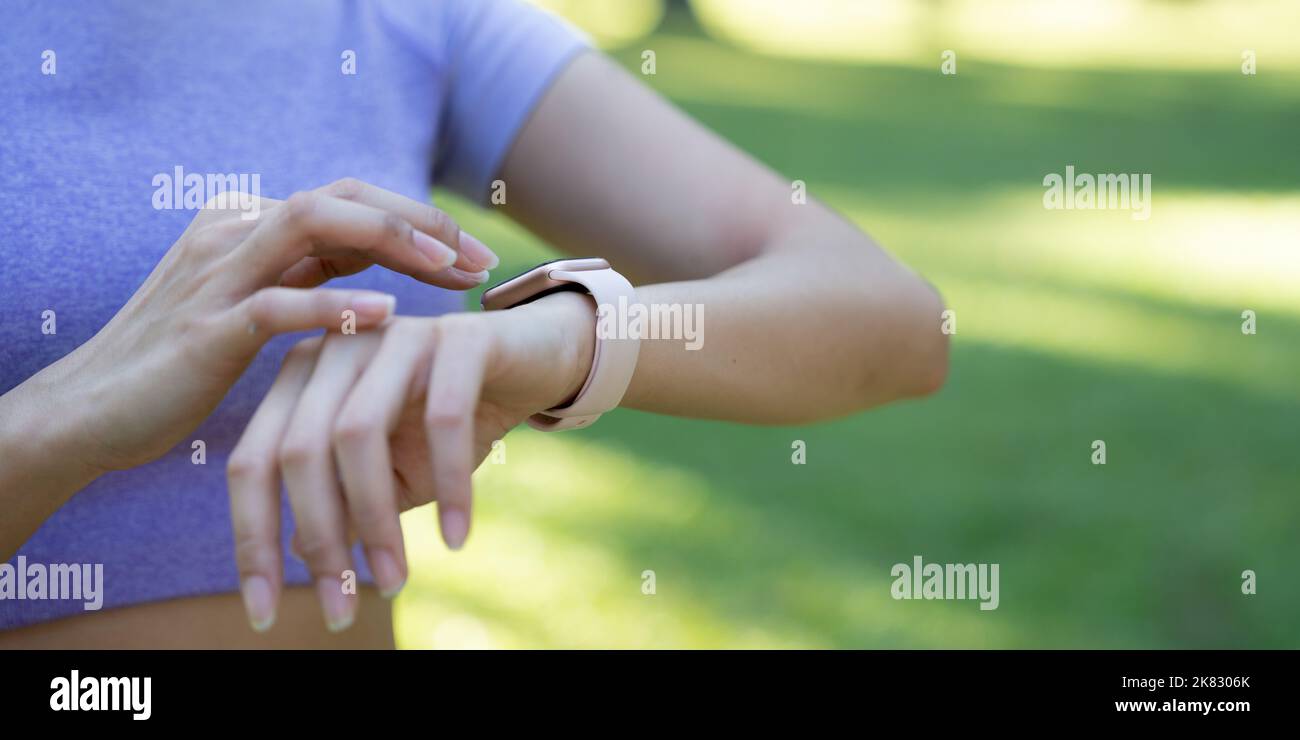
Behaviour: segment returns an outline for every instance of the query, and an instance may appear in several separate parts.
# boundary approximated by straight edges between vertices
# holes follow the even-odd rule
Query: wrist
[[[93,481],[104,472],[87,454],[95,448],[84,437],[76,403],[59,404],[54,400],[63,396],[50,387],[46,374],[52,370],[48,368],[0,397],[0,447],[6,460],[15,463],[7,469],[6,484],[19,482],[32,493],[50,497],[59,504]]]
[[[549,363],[555,372],[546,384],[546,409],[566,405],[574,399],[584,386],[592,368],[596,341],[596,302],[589,294],[575,291],[562,291],[542,298],[522,308],[531,308],[541,314],[541,319],[556,330],[555,342],[559,350],[558,357],[561,361]]]

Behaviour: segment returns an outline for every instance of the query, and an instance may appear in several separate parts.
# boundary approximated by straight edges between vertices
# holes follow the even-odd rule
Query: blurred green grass
[[[712,42],[672,15],[656,35],[614,56],[636,74],[642,47],[657,50],[658,74],[644,80],[709,125],[836,207],[937,284],[958,316],[950,382],[940,395],[832,423],[798,428],[755,428],[618,411],[583,433],[547,436],[523,428],[507,436],[505,465],[485,464],[476,476],[476,526],[467,551],[451,556],[442,549],[428,508],[405,515],[413,578],[396,606],[397,636],[403,647],[1298,647],[1300,550],[1295,530],[1300,389],[1299,148],[1287,144],[1300,127],[1300,75],[1288,72],[1244,79],[1237,71],[1041,70],[967,63],[956,78],[912,67],[834,65],[761,57]],[[1125,212],[1044,211],[1041,178],[1069,164],[1084,172],[1152,172],[1155,198],[1150,222],[1131,221]],[[892,601],[889,568],[918,554],[930,562],[989,562],[1001,565],[1001,605],[985,613],[974,602]],[[503,255],[502,276],[552,255],[545,247],[501,217],[440,194],[437,200]],[[1259,311],[1259,335],[1242,336],[1240,312]],[[1108,465],[1090,465],[1092,440],[1107,441]],[[1257,571],[1259,594],[1241,595],[1241,571]],[[791,465],[791,442],[807,441],[807,465]],[[655,572],[656,594],[642,594],[642,573]]]

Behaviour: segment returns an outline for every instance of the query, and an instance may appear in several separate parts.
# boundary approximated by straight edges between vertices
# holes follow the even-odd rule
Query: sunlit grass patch
[[[476,521],[470,546],[463,553],[449,554],[439,541],[432,511],[424,509],[406,514],[404,524],[413,570],[411,587],[399,603],[397,625],[399,640],[404,647],[643,646],[728,644],[772,648],[796,644],[756,627],[730,623],[692,599],[692,578],[660,568],[656,573],[656,594],[643,594],[643,571],[655,569],[653,563],[630,563],[617,556],[617,548],[603,547],[608,523],[619,520],[657,531],[692,530],[709,538],[726,533],[698,531],[722,520],[699,516],[698,506],[708,498],[708,485],[677,469],[652,468],[633,456],[568,437],[550,437],[521,429],[508,437],[505,465],[484,464],[477,476]]]
[[[647,35],[657,27],[664,14],[664,0],[545,0],[529,0],[535,4],[560,15],[579,27],[603,48],[617,47]]]
[[[832,188],[826,196],[908,261],[937,269],[1000,275],[1009,280],[1043,276],[1078,286],[1094,286],[1204,308],[1270,310],[1296,318],[1300,313],[1300,194],[1191,192],[1161,187],[1156,180],[1150,220],[1136,223],[1126,210],[1055,211],[1042,208],[1043,188],[1028,187],[960,196],[936,193],[909,199],[873,197]],[[944,213],[942,220],[924,217],[933,210]]]
[[[1157,190],[1151,220],[1135,223],[1126,211],[1047,211],[1041,207],[1041,189],[1024,189],[971,197],[935,195],[928,198],[883,200],[832,190],[826,196],[879,238],[885,246],[933,280],[957,314],[958,338],[1063,354],[1083,362],[1131,364],[1152,370],[1227,381],[1291,399],[1300,398],[1300,382],[1283,370],[1300,360],[1300,197],[1290,195],[1220,195]],[[1256,312],[1256,331],[1268,331],[1268,337],[1242,335],[1244,310]],[[945,214],[941,220],[928,217],[934,210]]]
[[[946,604],[935,610],[896,607],[889,594],[888,566],[839,568],[795,550],[781,551],[782,538],[764,538],[765,520],[716,496],[715,483],[680,468],[652,463],[616,446],[522,430],[508,436],[506,464],[485,464],[477,475],[476,520],[471,544],[463,553],[448,553],[439,540],[432,511],[426,508],[406,513],[403,523],[412,570],[411,582],[396,606],[399,645],[410,648],[595,647],[830,647],[838,643],[814,627],[830,619],[864,642],[895,641],[918,645],[931,644],[935,633],[966,644],[994,645],[1005,626],[984,618],[972,604]],[[636,554],[618,534],[633,526],[677,552]],[[745,582],[767,584],[758,594],[738,587],[728,575],[750,570]],[[647,594],[647,571],[654,571],[654,593]],[[737,598],[755,608],[737,610]]]
[[[847,62],[906,63],[938,67],[940,50],[954,49],[959,55],[1016,64],[1073,67],[1130,66],[1164,68],[1221,68],[1233,72],[1240,64],[1242,50],[1254,50],[1273,67],[1300,65],[1300,49],[1294,42],[1294,29],[1300,26],[1300,8],[1284,0],[1244,3],[1227,0],[1207,0],[1197,3],[1132,0],[959,0],[925,3],[908,0],[810,0],[794,3],[777,0],[691,0],[704,26],[719,38],[755,51],[793,57]]]

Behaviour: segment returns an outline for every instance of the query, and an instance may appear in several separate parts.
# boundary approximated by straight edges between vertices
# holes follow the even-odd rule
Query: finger
[[[320,344],[318,337],[300,343],[290,350],[274,383],[252,418],[228,460],[227,471],[237,568],[240,574],[241,592],[250,623],[255,631],[264,632],[274,623],[283,581],[280,538],[280,490],[276,451],[299,394],[310,376]]]
[[[283,201],[240,193],[224,193],[209,200],[195,220],[196,224],[202,222],[212,224],[204,228],[222,230],[223,238],[215,240],[222,245],[242,243],[257,226],[261,213],[279,206]],[[332,279],[355,274],[371,267],[374,263],[365,258],[353,256],[319,257],[308,256],[297,261],[280,276],[279,285],[286,287],[310,288],[318,286]],[[469,290],[485,282],[488,277],[486,271],[462,257],[457,262],[464,267],[447,267],[432,277],[429,282],[441,287],[454,290]],[[475,245],[492,257],[492,264],[496,265],[496,258],[484,245],[465,233],[466,244]],[[230,250],[224,247],[218,254],[225,254]],[[234,216],[251,213],[251,218]],[[392,194],[397,200],[402,197]]]
[[[225,258],[232,279],[244,286],[277,284],[285,271],[305,257],[355,257],[410,275],[425,282],[434,282],[438,273],[455,262],[458,256],[454,250],[413,226],[398,215],[366,205],[310,192],[295,194],[260,221],[253,233]]]
[[[313,577],[327,626],[333,632],[349,627],[356,614],[356,593],[344,593],[344,580],[348,571],[354,572],[347,534],[347,513],[334,470],[329,431],[339,408],[377,338],[373,334],[327,336],[312,374],[302,391],[279,449],[278,458],[295,521],[301,555]]]
[[[427,355],[432,337],[426,332],[427,322],[403,322],[388,328],[379,349],[351,391],[338,416],[333,432],[334,453],[351,520],[364,545],[367,559],[382,595],[392,598],[402,587],[408,574],[389,444],[410,392],[412,378]]]
[[[301,553],[301,546],[299,543],[299,538],[298,534],[295,530],[290,536],[289,551],[290,555],[300,562],[306,563]],[[348,540],[354,546],[359,540],[350,530]]]
[[[423,232],[432,236],[456,251],[460,255],[453,266],[468,273],[475,273],[496,268],[500,262],[498,256],[479,240],[461,229],[457,222],[442,210],[426,202],[420,202],[354,178],[344,178],[321,189],[323,193],[333,197],[361,203],[398,215]]]
[[[254,351],[274,335],[320,328],[338,332],[352,322],[351,328],[358,331],[377,327],[394,314],[396,298],[392,295],[373,291],[330,289],[311,290],[279,287],[261,289],[232,308],[223,323],[226,346],[242,347],[247,351]]]
[[[332,260],[309,256],[302,259],[290,267],[281,275],[279,285],[286,287],[309,288],[318,286],[330,280],[363,271],[372,265],[368,262],[357,260],[345,265],[340,265],[338,260]]]
[[[477,408],[487,356],[487,340],[467,323],[458,321],[441,321],[435,347],[424,418],[430,450],[441,530],[445,542],[452,550],[461,549],[468,535],[471,518],[471,476],[477,461],[474,457],[473,438],[475,412]]]
[[[308,256],[294,264],[282,274],[279,281],[281,286],[305,288],[315,287],[335,278],[342,277],[360,272],[371,267],[374,263],[358,258],[321,258]],[[447,267],[427,281],[436,286],[452,290],[469,290],[487,281],[488,275],[487,271],[477,272],[470,272],[453,267]]]
[[[196,216],[196,220],[222,220],[235,219],[252,225],[261,217],[262,213],[270,210],[283,203],[283,201],[235,190],[217,192],[205,202]]]

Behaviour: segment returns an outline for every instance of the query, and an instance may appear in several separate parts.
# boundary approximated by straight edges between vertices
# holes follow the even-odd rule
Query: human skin
[[[807,423],[933,392],[944,383],[948,342],[940,330],[941,300],[927,283],[888,256],[868,236],[814,199],[792,204],[790,183],[700,126],[593,51],[578,57],[558,78],[520,134],[503,166],[507,215],[570,254],[604,257],[637,285],[637,300],[649,304],[703,304],[708,338],[698,351],[685,351],[681,342],[645,340],[623,406],[668,414],[766,424]],[[337,579],[351,566],[349,543],[360,538],[381,592],[395,594],[408,575],[397,512],[436,500],[444,538],[453,549],[463,545],[471,524],[471,475],[495,440],[530,414],[572,398],[590,370],[594,333],[594,303],[578,294],[560,294],[503,312],[388,318],[353,335],[328,334],[297,345],[236,448],[228,466],[236,551],[248,621],[258,630],[301,617],[303,598],[282,587],[277,496],[283,480],[298,524],[294,545],[313,574],[326,626],[335,631],[360,623],[321,646],[362,640],[387,611],[359,608],[360,596],[343,594]],[[52,500],[26,504],[28,527],[38,523],[87,480],[35,461],[4,483],[22,482],[27,496]],[[40,457],[84,440],[85,421],[70,407],[55,439],[35,444],[1,421],[0,448]],[[332,192],[348,202],[372,197],[369,185],[344,181]],[[213,620],[229,619],[231,594],[212,608]],[[0,538],[9,550],[24,539],[8,525]],[[203,619],[190,617],[195,644],[204,644]],[[112,611],[61,621],[70,630],[81,619],[114,619]],[[165,619],[176,602],[143,606]]]
[[[463,240],[454,221],[427,205],[372,187],[364,200],[333,197],[338,185],[296,194],[284,202],[260,197],[260,218],[245,221],[240,210],[214,202],[203,208],[124,307],[90,340],[0,397],[0,446],[5,462],[0,471],[0,557],[5,559],[72,495],[105,472],[138,466],[157,458],[182,440],[213,410],[267,340],[277,334],[320,328],[341,330],[344,310],[353,310],[359,330],[375,326],[392,315],[393,297],[371,291],[310,289],[330,277],[351,274],[377,264],[447,288],[466,289],[486,279],[482,267],[450,244],[494,260],[495,256],[471,238]]]

